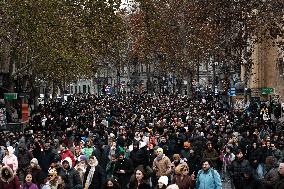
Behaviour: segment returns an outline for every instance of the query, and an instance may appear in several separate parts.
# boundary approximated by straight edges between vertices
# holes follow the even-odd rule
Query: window
[[[86,93],[86,85],[83,85],[83,93]]]
[[[77,90],[77,86],[75,86],[75,95],[78,91]]]

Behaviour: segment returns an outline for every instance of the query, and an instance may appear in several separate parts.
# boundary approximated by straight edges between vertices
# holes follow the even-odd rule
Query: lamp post
[[[216,74],[216,67],[218,66],[218,62],[214,62],[210,65],[212,66],[213,76],[212,88],[213,92],[217,93],[216,92],[216,89],[218,89],[217,86],[216,77],[217,79]]]

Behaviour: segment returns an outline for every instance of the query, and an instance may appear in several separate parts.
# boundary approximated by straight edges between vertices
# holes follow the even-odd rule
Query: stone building
[[[254,49],[252,55],[253,66],[251,72],[251,76],[249,82],[249,88],[251,88],[251,96],[261,97],[259,99],[263,101],[266,100],[275,100],[279,99],[281,103],[284,99],[284,79],[283,75],[284,75],[283,71],[284,65],[283,57],[284,53],[278,48],[274,45],[272,39],[268,39],[260,43],[254,44]]]

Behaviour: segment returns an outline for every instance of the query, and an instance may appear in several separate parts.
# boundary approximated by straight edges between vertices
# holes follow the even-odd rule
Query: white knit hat
[[[159,182],[162,183],[167,186],[168,184],[168,177],[166,176],[161,176],[158,181],[159,184]]]
[[[38,165],[38,160],[35,158],[33,158],[30,162],[30,163],[34,163],[34,164]]]
[[[14,154],[14,150],[15,151],[13,147],[12,146],[8,146],[10,147],[7,147],[7,149],[9,153],[10,154]]]

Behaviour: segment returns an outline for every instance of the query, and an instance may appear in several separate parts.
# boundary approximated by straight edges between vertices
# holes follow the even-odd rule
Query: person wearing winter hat
[[[30,164],[35,166],[38,165],[38,160],[36,158],[32,158],[34,159],[31,159]]]
[[[90,156],[89,159],[89,164],[86,170],[85,177],[83,183],[84,189],[89,189],[87,188],[94,189],[100,189],[102,188],[105,181],[105,172],[101,166],[99,164],[98,166],[98,161],[96,157],[94,156]]]
[[[0,188],[3,189],[20,189],[20,184],[18,176],[15,174],[14,173],[10,166],[3,166],[0,172]]]
[[[66,189],[67,188],[82,187],[82,182],[80,178],[79,172],[75,169],[72,166],[72,161],[70,157],[66,157],[62,162],[62,168],[59,172],[58,175],[62,176],[64,179]]]
[[[158,183],[155,189],[166,189],[168,185],[168,177],[166,176],[161,176],[158,181]]]
[[[156,151],[157,155],[153,162],[153,169],[156,173],[157,178],[158,177],[163,176],[169,176],[171,174],[172,170],[172,163],[168,157],[163,153],[163,149],[162,148],[158,148]]]
[[[13,170],[15,174],[18,168],[18,159],[14,154],[14,148],[12,146],[8,146],[10,147],[7,147],[8,152],[3,159],[3,163],[6,167],[7,166],[11,165],[12,166],[12,170]]]
[[[84,175],[86,171],[88,163],[87,165],[87,163],[86,156],[84,155],[82,155],[78,157],[78,161],[79,161],[75,167],[74,168],[79,172],[81,180],[83,181]]]
[[[60,156],[62,160],[67,159],[65,158],[69,157],[72,163],[70,166],[73,166],[71,167],[75,166],[75,157],[69,148],[67,148],[67,147],[63,142],[60,146]]]
[[[45,175],[42,170],[38,163],[38,160],[35,158],[33,158],[30,162],[30,164],[27,170],[26,174],[31,174],[32,176],[33,181],[38,187],[39,189],[41,184],[44,184]]]

